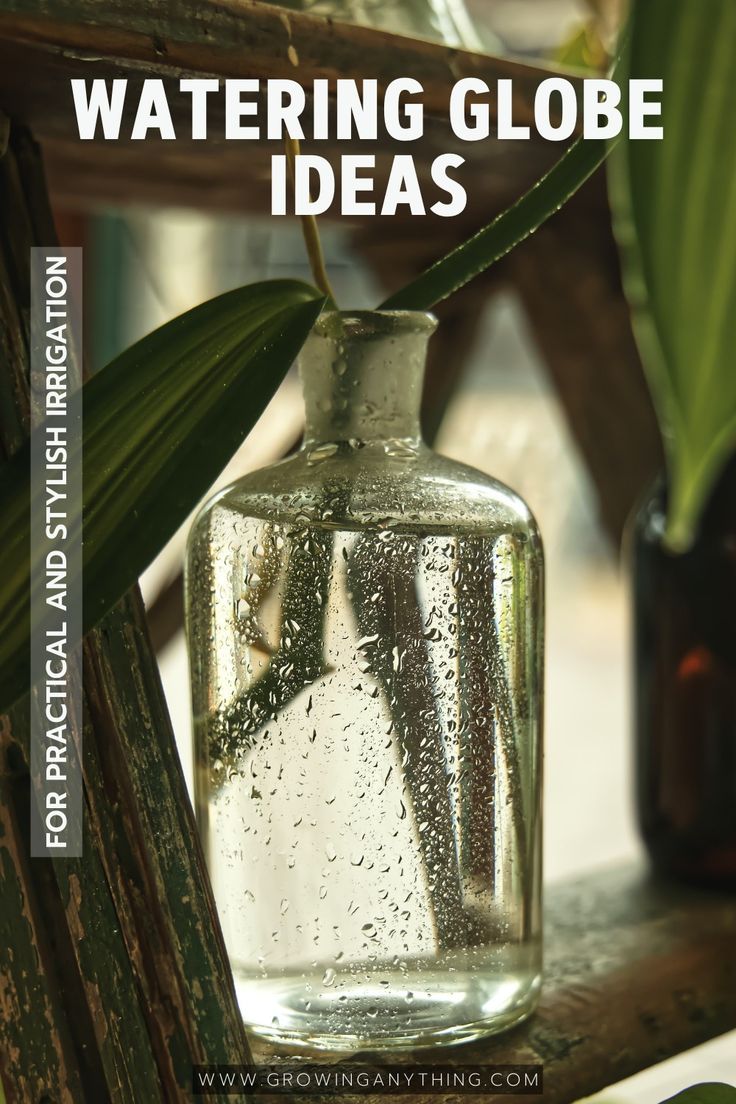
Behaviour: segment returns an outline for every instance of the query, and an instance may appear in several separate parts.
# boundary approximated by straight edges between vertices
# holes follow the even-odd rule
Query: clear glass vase
[[[322,315],[299,357],[308,419],[304,446],[296,456],[240,480],[210,500],[193,526],[187,564],[187,611],[195,717],[197,813],[244,1020],[259,1034],[279,1041],[329,1049],[388,1048],[467,1040],[509,1027],[530,1013],[540,986],[541,743],[543,589],[541,540],[529,511],[514,493],[490,478],[434,454],[421,441],[418,419],[426,346],[436,321],[422,312],[368,312]]]

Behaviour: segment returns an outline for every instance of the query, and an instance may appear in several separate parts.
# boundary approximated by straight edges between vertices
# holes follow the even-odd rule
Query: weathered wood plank
[[[23,842],[28,823],[20,824],[12,796],[19,784],[27,786],[26,762],[17,752],[11,739],[9,718],[0,720],[0,754],[3,760],[0,775],[0,987],[0,1065],[7,1104],[40,1099],[46,1094],[61,1104],[73,1104],[82,1098],[78,1055],[75,1050],[60,997],[60,981],[53,954],[43,931],[43,923],[30,869],[30,860]],[[26,809],[20,815],[27,821]]]
[[[506,57],[492,57],[435,43],[341,22],[310,13],[294,11],[258,0],[208,0],[204,4],[183,0],[117,0],[102,5],[96,0],[1,0],[0,28],[7,39],[36,43],[51,50],[94,54],[98,58],[118,59],[161,70],[174,69],[213,74],[224,77],[289,78],[307,82],[319,77],[377,78],[380,88],[396,77],[410,75],[424,84],[427,110],[444,115],[452,83],[464,76],[478,76],[490,82],[506,76],[515,78],[517,116],[520,122],[533,123],[533,95],[544,69]]]
[[[85,641],[85,852],[82,860],[28,860],[28,707],[22,703],[2,725],[0,887],[3,897],[2,1002],[11,1015],[0,1020],[0,1070],[9,1102],[45,1099],[95,1104],[103,1100],[147,1103],[188,1100],[194,1061],[247,1061],[248,1052],[209,886],[138,594],[126,598]],[[7,456],[17,448],[28,429],[28,246],[55,242],[37,149],[23,132],[12,132],[10,149],[0,163],[0,276],[0,384],[3,444]]]
[[[62,202],[78,206],[101,200],[269,212],[270,156],[281,151],[280,143],[224,141],[220,96],[214,99],[207,142],[191,141],[191,101],[177,91],[179,78],[186,75],[298,79],[308,88],[313,78],[376,78],[382,88],[393,77],[410,75],[422,81],[427,115],[424,139],[411,147],[421,175],[426,179],[430,162],[438,153],[456,151],[468,161],[460,175],[477,198],[478,210],[487,216],[496,205],[496,183],[500,178],[516,195],[535,180],[557,155],[556,145],[533,137],[530,141],[462,143],[452,134],[447,119],[450,88],[460,76],[475,75],[492,82],[499,78],[514,78],[514,118],[528,124],[533,120],[534,90],[550,70],[507,58],[495,58],[295,12],[252,0],[203,4],[131,1],[101,5],[93,0],[75,0],[74,4],[36,0],[0,0],[0,102],[7,112],[30,127],[44,146],[53,195]],[[129,135],[141,82],[154,74],[164,80],[178,141],[78,140],[69,78],[127,78],[129,83],[121,135]],[[390,153],[406,153],[405,144],[389,141],[384,133],[375,143],[362,143],[360,148],[377,156],[377,190],[385,183]],[[336,165],[344,148],[329,139],[313,149]],[[441,224],[441,217],[427,215],[430,224]],[[490,98],[491,114],[495,113],[495,97]]]
[[[638,868],[618,868],[552,887],[545,896],[545,982],[538,1011],[526,1024],[502,1037],[436,1053],[417,1052],[390,1059],[392,1063],[463,1065],[543,1064],[544,1070],[544,1104],[569,1104],[680,1052],[736,1027],[736,898],[732,896],[658,883]],[[381,1063],[378,1054],[351,1055],[354,1064]],[[442,1098],[449,1104],[482,1098],[450,1093]],[[434,1104],[437,1096],[419,1094],[407,1098],[418,1104]],[[534,1104],[540,1096],[514,1096],[522,1104]],[[256,1054],[260,1060],[272,1055],[264,1046]],[[377,1104],[378,1096],[362,1099]]]
[[[88,642],[85,670],[91,723],[96,733],[106,782],[104,793],[119,821],[115,837],[126,839],[126,863],[116,845],[107,847],[105,855],[113,885],[118,886],[119,913],[128,908],[131,922],[129,941],[143,955],[142,979],[147,988],[145,1007],[151,1031],[163,1030],[177,1070],[177,1080],[191,1075],[191,1061],[227,1061],[225,1055],[236,1052],[246,1061],[247,1051],[219,925],[175,743],[170,728],[161,729],[160,713],[167,708],[148,635],[140,594],[134,593],[104,621]],[[127,662],[135,684],[135,695],[120,681],[118,670]]]

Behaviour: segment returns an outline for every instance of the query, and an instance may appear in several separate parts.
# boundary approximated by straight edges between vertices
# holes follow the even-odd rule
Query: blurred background
[[[659,466],[659,442],[630,332],[602,181],[596,178],[554,222],[445,309],[428,377],[425,424],[439,451],[505,481],[526,499],[540,523],[546,549],[547,595],[545,866],[548,881],[638,857],[640,850],[633,815],[628,661],[630,653],[625,520]],[[223,290],[272,276],[310,278],[298,223],[261,214],[250,200],[239,212],[194,210],[179,198],[172,206],[142,202],[75,204],[72,185],[65,185],[56,211],[62,242],[85,245],[88,361],[94,369],[163,321]],[[579,72],[605,68],[620,16],[618,3],[602,0],[479,0],[390,4],[372,0],[344,4],[295,0],[285,6],[330,14],[400,32]],[[551,156],[549,150],[515,147],[468,166],[473,201],[462,220],[377,220],[351,225],[325,220],[321,226],[328,270],[341,305],[368,308],[521,191],[520,184]],[[187,660],[182,622],[181,569],[187,527],[183,528],[146,573],[143,589],[184,770],[191,785],[191,738]],[[736,1080],[736,1039],[730,1035],[605,1091],[606,1101],[654,1102],[696,1080]],[[299,383],[292,371],[222,478],[222,483],[281,458],[299,442],[303,418]],[[63,173],[63,152],[55,165],[51,143],[51,177]]]

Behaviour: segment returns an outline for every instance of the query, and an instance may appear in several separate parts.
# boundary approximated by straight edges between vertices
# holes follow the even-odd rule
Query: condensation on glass
[[[197,813],[244,1020],[265,1037],[324,1048],[386,1047],[460,1041],[501,1030],[529,1014],[540,986],[540,823],[543,587],[540,536],[527,508],[514,493],[485,475],[437,456],[421,442],[418,419],[426,346],[436,321],[421,313],[326,314],[318,322],[299,359],[307,412],[306,443],[296,456],[240,480],[211,499],[193,526],[188,557],[187,595],[195,725]]]

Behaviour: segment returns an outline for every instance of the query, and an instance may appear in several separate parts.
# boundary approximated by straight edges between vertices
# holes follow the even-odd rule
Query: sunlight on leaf
[[[662,77],[664,140],[621,143],[610,164],[610,186],[617,233],[625,262],[626,289],[632,308],[636,335],[658,412],[668,458],[670,502],[666,541],[673,551],[685,550],[692,541],[700,515],[716,478],[736,443],[736,373],[732,361],[736,340],[736,113],[736,4],[729,0],[695,4],[688,0],[648,0],[633,7],[627,77]]]

